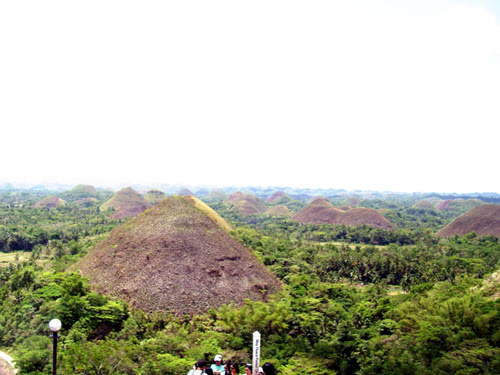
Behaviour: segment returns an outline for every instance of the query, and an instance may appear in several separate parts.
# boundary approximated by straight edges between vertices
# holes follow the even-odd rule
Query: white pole
[[[256,330],[253,334],[253,360],[252,365],[253,371],[253,375],[259,375],[260,357],[260,356],[261,334],[257,331]]]

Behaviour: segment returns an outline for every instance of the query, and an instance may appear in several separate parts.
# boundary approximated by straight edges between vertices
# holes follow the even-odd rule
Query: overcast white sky
[[[500,6],[493,1],[416,0],[298,1],[66,1],[0,1],[0,181],[53,181],[96,185],[120,182],[223,186],[234,185],[309,187],[419,192],[500,192],[498,165],[500,110]]]

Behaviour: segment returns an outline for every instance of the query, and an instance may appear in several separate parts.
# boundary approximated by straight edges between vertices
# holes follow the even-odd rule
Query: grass
[[[12,263],[16,265],[29,260],[30,256],[31,256],[31,252],[16,251],[18,252],[0,253],[0,267],[8,267]],[[45,254],[40,257],[40,259],[36,261],[38,265],[43,265],[48,261],[49,257]]]

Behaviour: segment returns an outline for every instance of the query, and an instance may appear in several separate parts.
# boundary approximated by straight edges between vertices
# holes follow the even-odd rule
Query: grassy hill
[[[35,204],[34,203],[33,208],[55,208],[61,206],[63,206],[67,204],[64,200],[56,196],[49,196],[44,198]]]
[[[335,207],[324,198],[316,198],[309,204],[291,217],[291,220],[305,223],[324,224],[331,224],[337,221],[337,217],[343,213],[343,211]]]
[[[134,217],[153,206],[145,200],[137,191],[130,187],[126,187],[117,192],[107,201],[101,206],[102,210],[112,209],[116,211],[110,216],[114,219],[120,219]]]
[[[276,205],[266,210],[264,214],[268,216],[279,217],[289,217],[293,215],[293,212],[287,207],[283,205]]]
[[[156,206],[117,228],[102,242],[89,252],[88,256],[81,261],[81,271],[100,292],[117,296],[146,311],[170,311],[177,314],[200,313],[211,308],[217,308],[232,301],[241,305],[246,297],[255,300],[264,300],[268,294],[276,292],[280,289],[280,283],[255,256],[227,233],[228,225],[221,225],[222,218],[213,218],[218,214],[206,210],[206,205],[192,197],[173,196],[166,199]]]
[[[490,204],[485,204],[472,209],[454,220],[449,224],[437,233],[438,236],[443,237],[449,237],[457,235],[461,236],[474,231],[477,235],[487,235],[500,236],[500,205]]]
[[[241,192],[237,192],[232,194],[223,202],[229,205],[228,211],[235,211],[245,216],[255,214],[260,214],[265,212],[268,208],[266,204],[262,200],[255,196],[251,194],[246,194]]]

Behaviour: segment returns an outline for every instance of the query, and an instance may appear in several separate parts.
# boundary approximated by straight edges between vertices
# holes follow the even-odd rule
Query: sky
[[[500,2],[493,0],[432,0],[174,1],[28,1],[0,1],[0,182],[54,182],[103,186],[114,184],[179,184],[187,186],[277,186],[413,192],[500,192],[500,178],[497,173],[497,154],[500,119]]]

